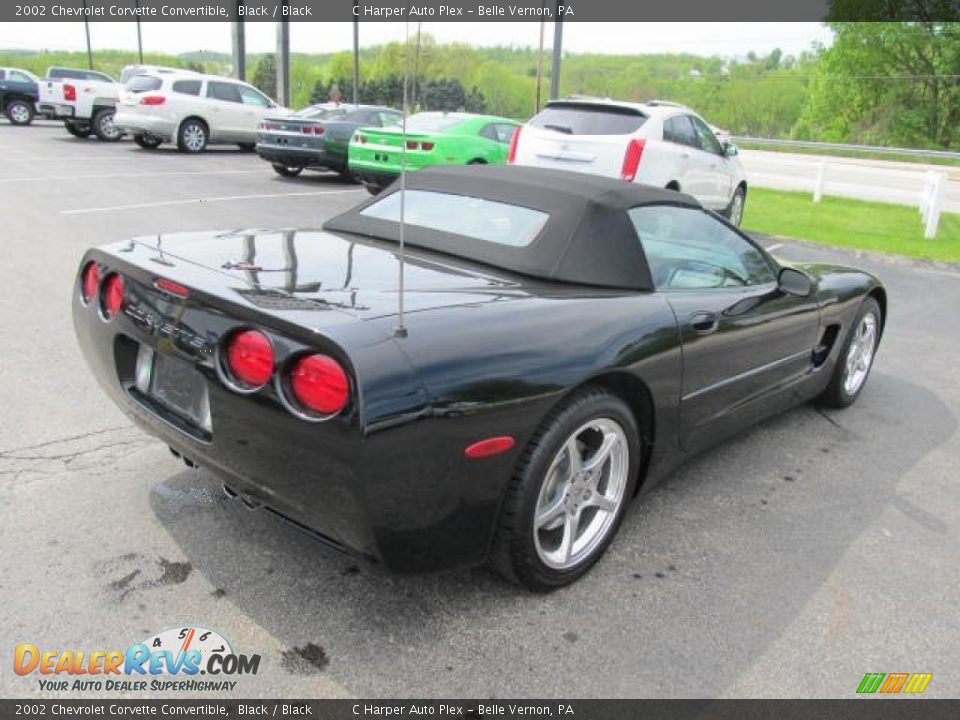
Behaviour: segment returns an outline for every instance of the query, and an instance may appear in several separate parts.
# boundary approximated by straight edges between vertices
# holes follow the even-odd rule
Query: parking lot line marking
[[[784,247],[785,243],[776,243],[766,247],[767,252],[772,252],[782,247]]]
[[[88,214],[135,209],[181,205],[197,204],[271,198],[300,197],[354,193],[362,191],[362,187],[348,190],[287,193],[259,194],[202,198],[144,203],[92,208],[85,208],[59,211],[59,215],[69,215]]]
[[[5,156],[4,161],[31,162],[51,162],[74,161],[82,161],[86,162],[91,161],[131,161],[141,159],[136,157],[125,157],[89,156],[85,155],[71,156],[42,156],[24,155],[20,157]]]
[[[241,174],[266,173],[266,168],[256,170],[227,170],[193,171],[156,172],[144,173],[121,173],[63,176],[41,176],[10,178],[0,178],[0,183],[8,183],[34,181],[86,180],[95,179],[134,178],[170,176]]]

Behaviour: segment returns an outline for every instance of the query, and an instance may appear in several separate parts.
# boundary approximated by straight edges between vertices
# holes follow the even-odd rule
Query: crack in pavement
[[[0,451],[0,477],[12,477],[14,483],[47,477],[66,470],[81,470],[96,466],[101,467],[121,459],[130,452],[155,442],[132,425],[127,425],[67,437],[13,450]]]
[[[0,450],[0,457],[26,450],[32,450],[72,441],[80,440],[95,436],[117,431],[133,428],[133,424],[126,424],[121,426],[112,427],[71,436],[68,436],[45,441],[40,443],[10,449]]]

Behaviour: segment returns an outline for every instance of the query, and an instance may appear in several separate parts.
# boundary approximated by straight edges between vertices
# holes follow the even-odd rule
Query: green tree
[[[278,88],[277,83],[277,76],[275,58],[271,53],[263,56],[257,64],[252,84],[262,92],[271,97],[276,97]]]
[[[835,34],[834,44],[821,52],[808,102],[798,127],[800,131],[814,137],[842,142],[951,148],[960,146],[960,40],[956,24],[924,22],[829,22]]]

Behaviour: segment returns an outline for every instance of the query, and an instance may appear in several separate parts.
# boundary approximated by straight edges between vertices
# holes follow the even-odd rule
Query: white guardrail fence
[[[732,137],[734,142],[763,146],[771,146],[771,150],[741,149],[741,158],[750,184],[774,189],[810,191],[815,202],[819,202],[825,194],[859,199],[910,205],[919,208],[925,238],[936,238],[941,212],[960,212],[960,167],[825,155],[817,152],[827,150],[854,151],[925,158],[946,158],[960,160],[960,153],[943,151],[780,140],[745,137]],[[776,146],[786,146],[810,153],[775,152]]]

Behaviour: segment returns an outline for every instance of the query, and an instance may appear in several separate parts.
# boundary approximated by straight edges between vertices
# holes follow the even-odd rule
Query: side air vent
[[[839,331],[839,325],[833,324],[826,327],[817,346],[813,351],[812,356],[812,362],[815,367],[820,367],[826,360],[836,341]]]

